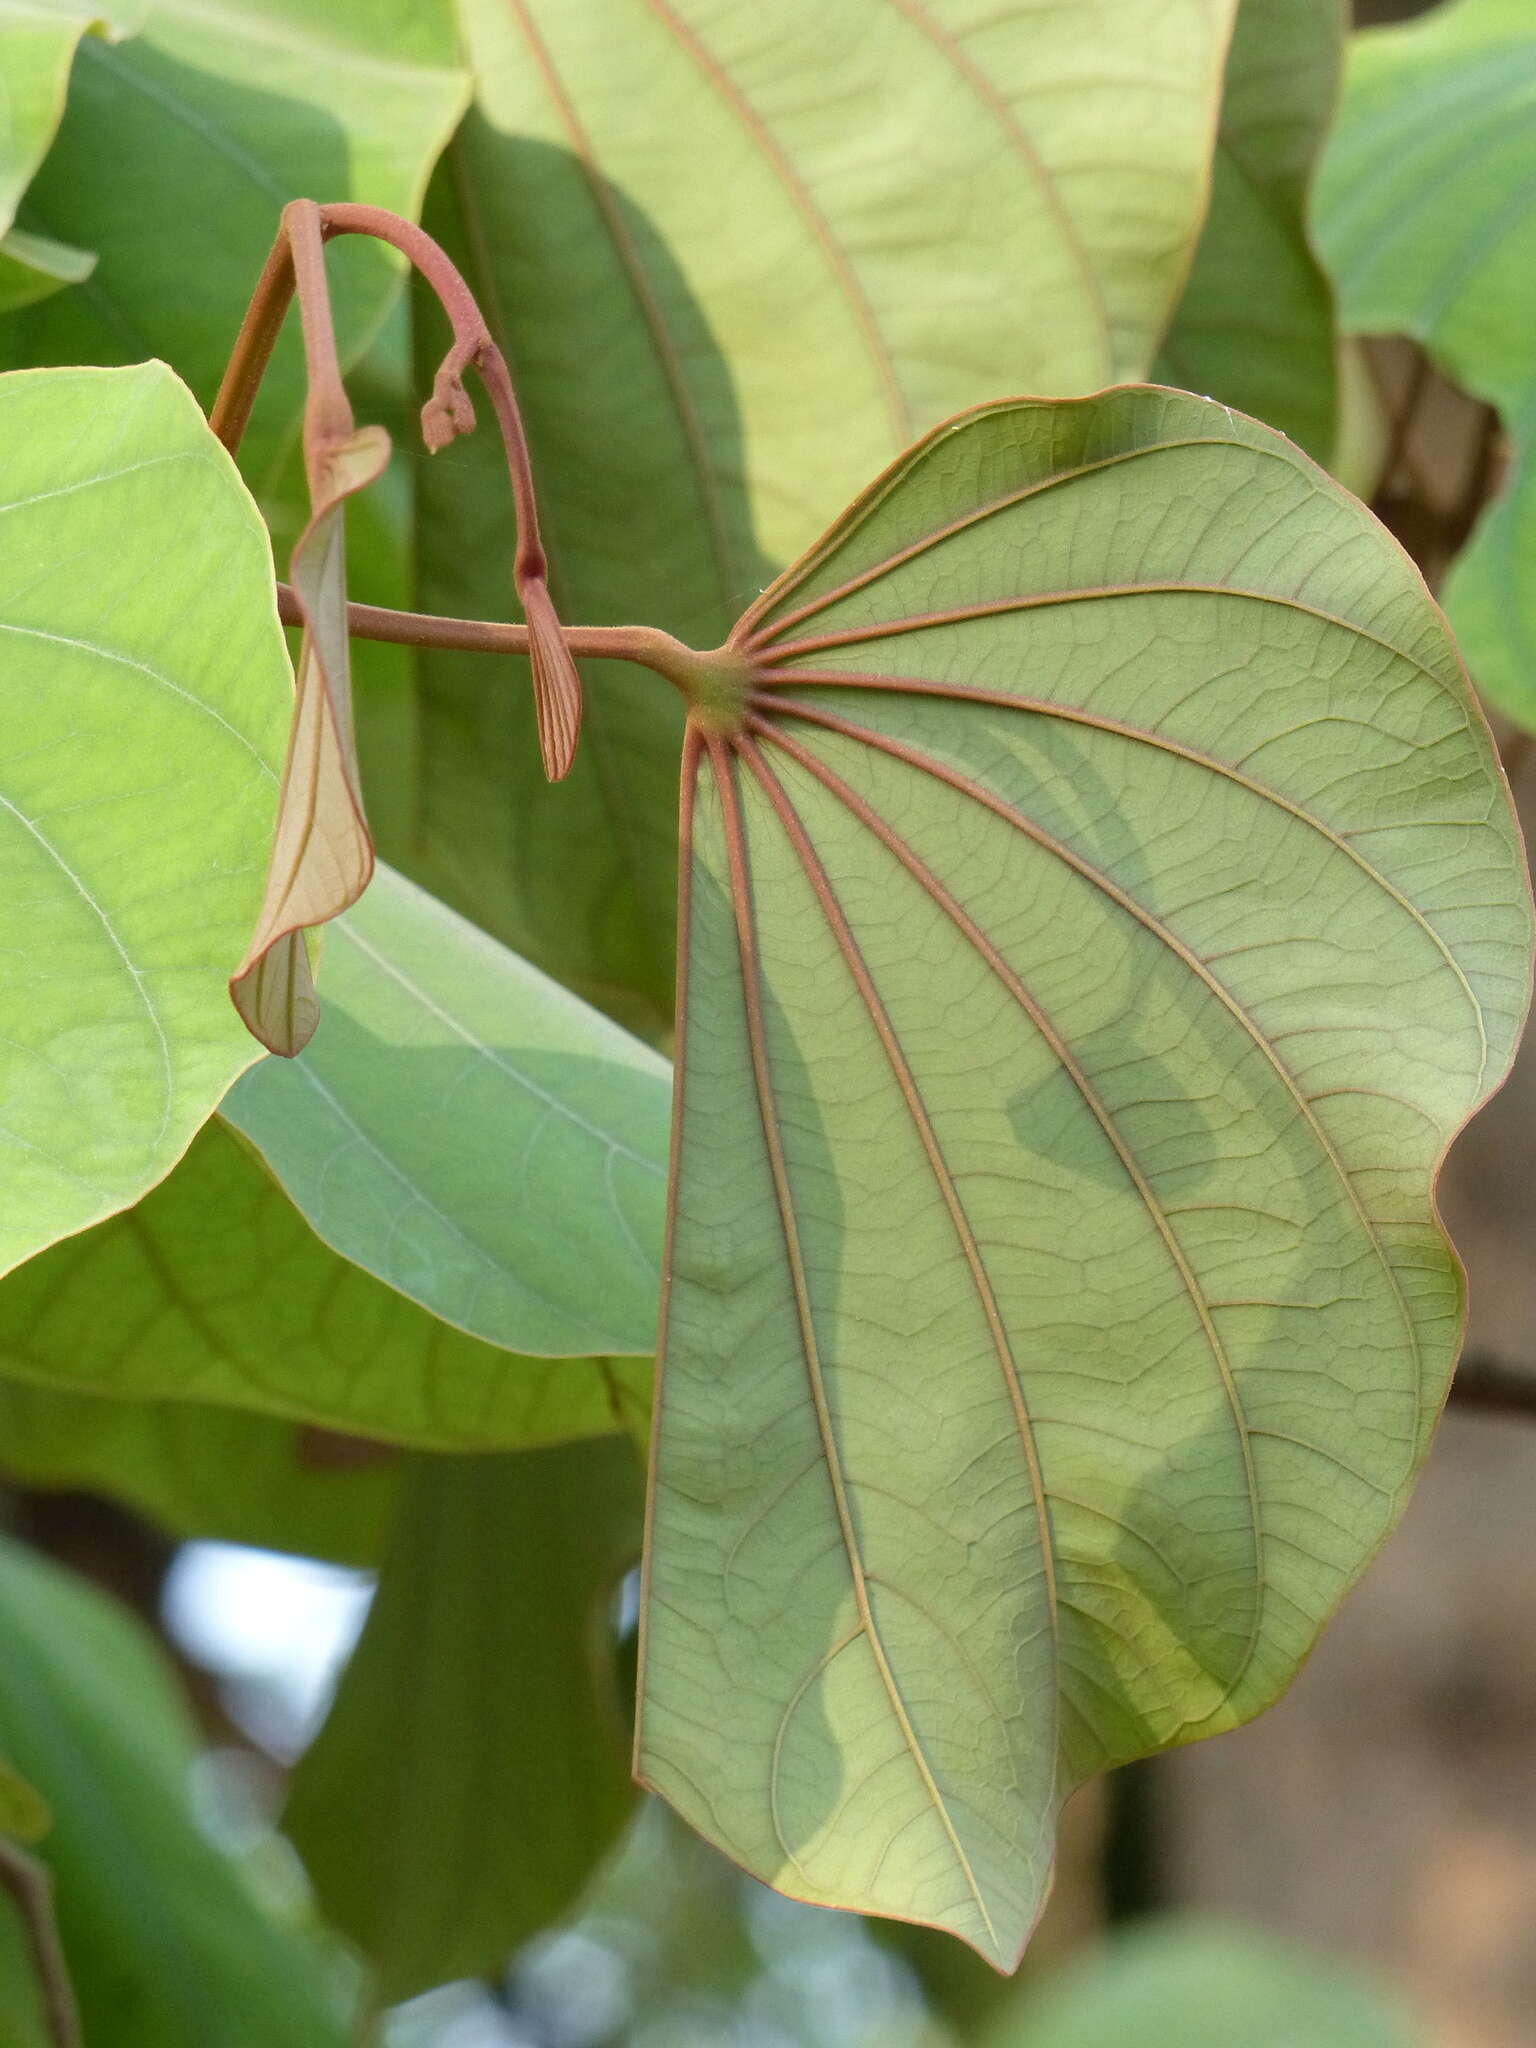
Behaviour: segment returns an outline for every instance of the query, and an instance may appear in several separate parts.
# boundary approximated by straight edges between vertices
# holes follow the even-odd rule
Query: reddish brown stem
[[[283,208],[278,238],[252,299],[212,414],[213,428],[233,454],[245,429],[288,302],[299,292],[309,377],[305,445],[313,489],[316,462],[342,437],[334,429],[344,417],[350,435],[351,419],[339,368],[324,276],[323,243],[339,235],[359,234],[383,241],[403,254],[436,294],[454,337],[422,412],[423,439],[432,453],[475,426],[475,414],[462,380],[470,366],[477,371],[495,410],[510,478],[517,527],[511,579],[527,620],[540,744],[547,775],[557,780],[567,772],[574,756],[582,710],[582,686],[550,595],[527,440],[508,367],[466,282],[440,247],[417,226],[379,208],[346,203],[321,206],[305,199]]]
[[[419,227],[383,209],[344,202],[319,208],[325,238],[361,233],[395,247],[421,275],[439,301],[452,330],[453,344],[435,376],[432,396],[422,411],[423,436],[433,452],[474,427],[474,414],[462,381],[466,368],[475,368],[495,410],[508,468],[519,534],[513,574],[520,592],[525,580],[547,578],[547,562],[542,546],[527,438],[509,369],[466,281],[439,245]]]
[[[354,637],[401,645],[527,656],[530,651],[530,633],[527,625],[409,612],[350,602],[347,608],[348,632]],[[723,657],[698,652],[659,629],[643,626],[585,627],[561,627],[565,645],[577,657],[619,659],[645,666],[672,682],[692,702],[701,693],[696,673]],[[277,584],[278,613],[285,625],[302,626],[304,622],[298,599],[290,584]]]

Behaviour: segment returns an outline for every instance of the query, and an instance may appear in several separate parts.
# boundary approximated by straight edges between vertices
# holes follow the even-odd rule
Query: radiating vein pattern
[[[746,1865],[798,1895],[943,1924],[1008,1965],[1042,1901],[1058,1797],[1103,1765],[1235,1724],[1275,1697],[1396,1516],[1444,1393],[1460,1325],[1460,1275],[1430,1203],[1442,1149],[1506,1069],[1527,996],[1531,912],[1506,796],[1444,625],[1408,562],[1365,512],[1278,436],[1203,400],[1126,389],[1082,402],[994,406],[942,428],[883,477],[737,628],[756,681],[744,731],[685,756],[687,975],[637,1755],[646,1778]]]

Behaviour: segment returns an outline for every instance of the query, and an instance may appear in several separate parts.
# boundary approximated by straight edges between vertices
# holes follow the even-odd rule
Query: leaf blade
[[[3,812],[7,907],[0,938],[18,965],[6,978],[3,1013],[8,1175],[13,1193],[0,1239],[3,1268],[131,1202],[168,1171],[248,1058],[240,1031],[209,1011],[208,988],[236,954],[254,897],[250,850],[267,836],[288,667],[272,600],[271,553],[255,508],[184,387],[160,364],[131,370],[18,372],[0,385],[9,426],[8,572],[0,599],[0,634],[13,651]],[[53,927],[47,958],[34,945],[40,916]]]
[[[964,416],[917,445],[748,613],[732,638],[756,675],[745,731],[684,755],[692,798],[687,1013],[650,1530],[638,1767],[711,1840],[794,1894],[943,1925],[1011,1968],[1045,1892],[1055,1800],[1104,1766],[1238,1723],[1275,1697],[1396,1515],[1444,1393],[1461,1322],[1460,1273],[1432,1215],[1431,1187],[1445,1144],[1506,1069],[1529,991],[1531,916],[1521,854],[1491,749],[1444,629],[1413,569],[1363,511],[1277,436],[1202,400],[1132,386],[1081,402],[1011,401]],[[959,1838],[945,1847],[895,1758],[897,1717],[847,1665],[868,1632],[860,1575]],[[782,1157],[764,1162],[740,1102],[754,1093],[776,1105]],[[730,1698],[728,1751],[688,1711],[696,1697]]]
[[[1444,581],[1444,602],[1479,688],[1526,728],[1536,719],[1530,656],[1536,644],[1536,601],[1528,572],[1533,528],[1530,452],[1536,403],[1527,342],[1536,303],[1531,287],[1536,221],[1525,198],[1536,170],[1522,106],[1536,72],[1536,43],[1528,17],[1502,0],[1458,0],[1415,22],[1361,34],[1352,43],[1338,122],[1322,167],[1314,206],[1319,243],[1337,285],[1344,324],[1351,334],[1407,334],[1422,344],[1435,364],[1468,392],[1497,408],[1512,444],[1509,474],[1501,492],[1486,506]],[[1490,207],[1491,191],[1507,197]]]
[[[258,1149],[320,1235],[337,1250],[454,1326],[493,1344],[541,1356],[644,1355],[653,1348],[655,1291],[664,1198],[667,1065],[648,1048],[391,870],[381,869],[367,896],[328,933],[327,1024],[298,1061],[261,1065],[225,1100],[224,1113]]]
[[[375,1602],[326,1722],[296,1769],[283,1822],[309,1868],[323,1910],[376,1964],[380,1999],[393,2002],[446,1980],[491,1970],[571,1908],[632,1813],[611,1607],[619,1580],[638,1552],[641,1484],[632,1446],[613,1439],[492,1459],[412,1461]]]
[[[1000,389],[1075,391],[1146,370],[1177,296],[1202,212],[1231,5],[1122,6],[1113,37],[1084,38],[1014,0],[984,15],[948,0],[905,0],[880,10],[795,0],[767,24],[685,0],[607,0],[596,12],[476,0],[463,11],[478,97],[434,187],[428,218],[478,291],[518,372],[535,447],[547,461],[546,534],[563,613],[602,623],[644,618],[701,645],[723,634],[743,602],[914,429]],[[588,665],[585,755],[554,797],[535,780],[533,707],[487,695],[481,669],[432,651],[417,661],[424,748],[419,843],[384,851],[457,907],[615,1014],[664,1027],[673,967],[675,708],[615,663]],[[422,510],[473,503],[498,543],[473,556],[425,545],[420,601],[448,614],[502,616],[510,541],[493,463],[467,449],[456,475],[426,473]],[[643,145],[630,117],[631,61],[655,81],[662,128],[694,139],[687,152]],[[826,110],[828,66],[860,116],[860,147]],[[593,373],[571,399],[572,336],[592,336]],[[700,158],[728,168],[708,191],[695,174]]]
[[[175,1171],[133,1209],[32,1259],[0,1287],[0,1371],[34,1387],[141,1402],[204,1403],[405,1445],[444,1449],[494,1449],[644,1427],[650,1366],[643,1360],[522,1357],[454,1330],[325,1246],[231,1130],[217,1122],[201,1133]]]

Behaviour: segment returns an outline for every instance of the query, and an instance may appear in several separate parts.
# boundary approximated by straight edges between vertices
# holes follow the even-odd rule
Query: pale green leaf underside
[[[802,1897],[942,1924],[1010,1966],[1044,1897],[1058,1799],[1104,1765],[1235,1724],[1274,1698],[1395,1517],[1444,1393],[1460,1322],[1459,1272],[1429,1204],[1441,1150],[1505,1071],[1528,993],[1530,908],[1508,802],[1444,626],[1408,561],[1366,513],[1278,436],[1209,402],[1133,388],[1077,403],[1008,402],[943,428],[880,481],[738,629],[759,667],[759,730],[700,766],[693,831],[682,1118],[646,1610],[639,1768],[697,1826],[748,1867]]]
[[[135,1207],[44,1253],[0,1283],[0,1374],[57,1391],[225,1406],[429,1449],[512,1447],[631,1428],[644,1421],[649,1374],[646,1361],[523,1358],[450,1327],[328,1248],[232,1132],[215,1122],[200,1134],[174,1173]]]
[[[1082,392],[1147,369],[1182,285],[1203,212],[1232,0],[1115,0],[1044,9],[1025,0],[782,0],[770,8],[679,0],[460,0],[477,101],[435,186],[428,220],[464,265],[517,372],[544,483],[545,527],[565,615],[603,623],[643,618],[704,646],[877,469],[938,419],[1000,391]],[[670,1004],[674,876],[676,707],[617,664],[590,667],[581,754],[557,792],[544,787],[521,671],[488,685],[484,662],[432,651],[421,656],[421,780],[415,843],[384,851],[538,963],[607,1005]],[[494,450],[469,446],[424,473],[419,601],[430,610],[505,617],[510,547]],[[459,534],[469,504],[480,536],[474,549],[433,543],[432,528]]]
[[[1154,368],[1156,380],[1229,402],[1285,432],[1321,462],[1332,456],[1336,426],[1335,340],[1331,289],[1307,237],[1307,186],[1333,110],[1347,27],[1347,0],[1241,0],[1228,59],[1210,205],[1189,281]]]
[[[225,983],[255,915],[293,681],[274,607],[270,550],[255,507],[185,388],[161,364],[130,369],[22,372],[0,379],[0,643],[5,738],[0,755],[0,1117],[0,1271],[133,1201],[169,1170],[254,1050],[229,1005]]]
[[[651,1353],[664,1206],[670,1088],[665,1060],[399,875],[381,868],[363,899],[326,931],[320,1029],[299,1059],[264,1061],[229,1095],[223,1113],[257,1148],[317,1232],[337,1250],[449,1323],[492,1344],[553,1357]]]
[[[1524,725],[1536,726],[1536,491],[1528,456],[1536,430],[1536,202],[1536,23],[1524,0],[1456,0],[1420,22],[1358,36],[1352,49],[1338,125],[1324,160],[1316,197],[1317,236],[1337,285],[1344,324],[1354,333],[1405,333],[1419,340],[1442,369],[1465,389],[1497,407],[1514,444],[1515,462],[1506,489],[1484,514],[1446,583],[1445,602],[1476,682]]]

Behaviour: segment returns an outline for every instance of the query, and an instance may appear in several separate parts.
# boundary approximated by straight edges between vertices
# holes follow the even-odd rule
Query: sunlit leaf
[[[255,1037],[275,1053],[294,1056],[312,1036],[320,1015],[304,935],[308,928],[323,925],[358,899],[373,873],[374,855],[363,806],[354,741],[347,611],[345,500],[378,479],[389,459],[390,442],[382,427],[364,426],[316,461],[314,512],[293,553],[290,574],[304,622],[293,717],[265,894],[253,939],[229,984],[235,1007]]]
[[[0,313],[9,312],[40,299],[67,284],[82,282],[95,267],[94,255],[22,230],[12,230],[0,238]]]
[[[35,1853],[53,1873],[60,1930],[88,2043],[135,2048],[340,2048],[346,2039],[322,1959],[301,1937],[282,1929],[259,1908],[241,1873],[209,1842],[192,1815],[189,1773],[195,1751],[187,1716],[150,1638],[118,1605],[16,1544],[0,1545],[0,1745],[49,1801],[55,1824]]]
[[[89,274],[96,260],[91,252],[11,229],[18,202],[52,141],[64,109],[71,68],[80,39],[89,33],[111,38],[134,31],[143,15],[143,0],[119,0],[114,6],[75,0],[0,0],[0,313],[17,309]]]
[[[1232,0],[1119,0],[1043,8],[1026,0],[784,0],[770,8],[687,0],[460,0],[478,99],[436,182],[428,217],[473,282],[516,372],[537,456],[556,594],[565,616],[599,623],[644,620],[706,645],[874,470],[940,417],[1000,391],[1082,392],[1147,370],[1178,295],[1203,213]],[[674,923],[676,710],[620,664],[589,665],[582,756],[559,790],[542,785],[526,665],[434,652],[420,657],[422,738],[416,837],[382,850],[537,963],[628,1018],[657,1025],[670,1013]],[[511,537],[495,448],[464,443],[425,470],[419,600],[428,610],[508,617]],[[436,321],[425,330],[425,361],[441,353]]]
[[[1187,287],[1155,368],[1158,380],[1229,402],[1285,432],[1320,461],[1330,460],[1337,432],[1333,294],[1307,236],[1307,187],[1336,99],[1348,18],[1347,0],[1241,0],[1227,67],[1210,208]]]
[[[641,1359],[526,1358],[492,1346],[450,1327],[326,1247],[235,1135],[216,1123],[201,1133],[175,1172],[134,1208],[44,1253],[0,1284],[0,1373],[59,1391],[222,1405],[395,1442],[452,1449],[515,1446],[640,1427],[646,1414],[649,1363]]]
[[[437,1982],[490,1970],[573,1905],[634,1806],[613,1618],[619,1578],[638,1558],[642,1485],[634,1448],[615,1439],[499,1458],[413,1460],[374,1604],[325,1726],[297,1769],[283,1825],[299,1845],[327,1918],[374,1960],[381,2000],[400,1999]]]
[[[1353,333],[1409,333],[1454,381],[1498,408],[1514,446],[1515,463],[1503,492],[1483,516],[1445,587],[1445,603],[1476,682],[1521,723],[1536,728],[1536,477],[1529,454],[1536,428],[1536,203],[1536,126],[1529,113],[1536,76],[1536,16],[1519,0],[1454,0],[1416,23],[1360,35],[1353,45],[1338,126],[1325,158],[1317,194],[1318,238],[1339,290],[1342,317]]]
[[[261,1152],[289,1195],[328,1244],[447,1321],[491,1343],[547,1357],[652,1352],[666,1172],[669,1089],[666,1064],[647,1047],[398,875],[382,868],[366,896],[327,932],[322,1027],[299,1060],[264,1062],[226,1099],[225,1115]]]
[[[1235,1927],[1195,1919],[1146,1923],[1077,1958],[1038,1990],[1023,1997],[1018,2016],[986,2035],[983,2048],[1168,2048],[1363,2048],[1422,2048],[1424,2037],[1385,1994],[1327,1957],[1292,1948]]]
[[[641,1774],[737,1860],[796,1896],[943,1925],[1009,1968],[1045,1895],[1056,1802],[1105,1765],[1235,1725],[1275,1698],[1397,1515],[1447,1386],[1461,1318],[1460,1273],[1430,1200],[1445,1144],[1505,1073],[1528,995],[1531,909],[1507,794],[1447,633],[1412,566],[1364,510],[1276,435],[1209,402],[1134,388],[1075,403],[1001,402],[944,427],[887,473],[744,619],[733,640],[756,688],[735,740],[694,729],[683,766],[689,842],[685,1048],[642,1660]]]
[[[75,1393],[0,1376],[0,1477],[35,1488],[83,1489],[124,1503],[174,1536],[222,1541],[322,1558],[351,1566],[376,1566],[397,1483],[399,1460],[387,1447],[234,1409],[165,1399],[134,1400]]]
[[[101,252],[88,291],[63,292],[0,328],[0,354],[7,363],[124,361],[158,353],[176,366],[205,407],[211,402],[248,297],[287,201],[299,197],[370,202],[414,217],[430,170],[465,102],[450,0],[158,0],[142,35],[114,49],[90,39],[81,47],[60,136],[20,209],[23,228]],[[282,339],[240,459],[265,503],[295,447],[304,386],[297,335]],[[335,264],[334,298],[345,360],[357,354],[398,290],[400,267],[379,245],[357,242]],[[285,553],[304,521],[302,490],[295,487],[275,508]]]
[[[168,1171],[255,1050],[229,1005],[225,984],[254,920],[292,679],[273,603],[271,553],[256,509],[186,390],[161,364],[132,369],[28,372],[0,378],[0,641],[5,653],[0,783],[0,1121],[0,1271],[131,1202]]]

